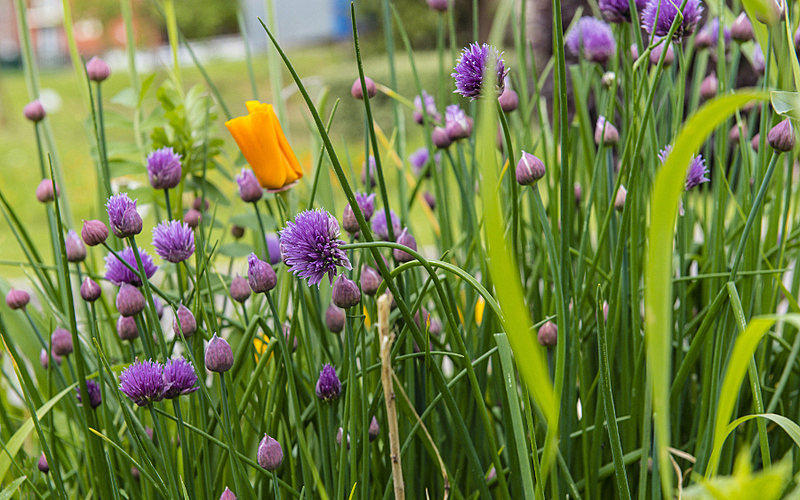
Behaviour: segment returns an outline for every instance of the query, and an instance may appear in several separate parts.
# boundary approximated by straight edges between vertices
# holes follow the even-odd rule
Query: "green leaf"
[[[135,109],[138,105],[136,93],[133,88],[127,87],[129,88],[122,89],[121,91],[111,98],[111,102],[130,109]]]
[[[648,227],[648,243],[645,276],[645,335],[648,367],[653,385],[653,412],[659,415],[670,415],[669,402],[672,326],[671,318],[673,299],[672,288],[674,231],[679,199],[684,187],[686,171],[692,157],[714,129],[722,123],[738,108],[752,100],[769,98],[767,93],[753,91],[745,91],[712,99],[690,118],[679,134],[668,157],[655,179],[651,197],[650,212],[652,220]],[[669,428],[669,418],[657,418],[655,425],[660,463],[668,464]],[[672,472],[669,467],[661,467],[663,491],[671,491]]]
[[[11,499],[13,495],[16,491],[19,486],[27,479],[27,476],[21,476],[13,481],[9,486],[4,489],[0,493],[0,500],[7,500]]]
[[[247,256],[254,251],[253,247],[251,245],[243,243],[229,243],[218,247],[217,253],[223,256],[234,258],[239,258]]]
[[[800,120],[800,93],[796,92],[774,91],[771,94],[771,102],[775,112],[781,115],[791,117],[796,120]]]
[[[685,490],[682,498],[686,500],[773,500],[779,498],[791,476],[791,458],[786,459],[774,466],[754,474],[750,471],[749,458],[743,453],[737,460],[736,470],[732,476],[718,476],[700,483]],[[745,418],[763,417],[767,418],[767,415],[751,415]]]
[[[28,418],[9,440],[6,444],[6,448],[11,455],[4,453],[0,453],[0,478],[3,478],[6,474],[14,457],[28,438],[34,428],[34,424],[32,418]],[[35,414],[40,421],[55,405],[59,401],[66,395],[73,392],[78,383],[76,382],[67,387],[40,407]]]

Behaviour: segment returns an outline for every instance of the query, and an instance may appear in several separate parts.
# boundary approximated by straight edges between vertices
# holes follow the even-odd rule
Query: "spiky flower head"
[[[409,155],[408,159],[413,171],[414,175],[420,175],[430,159],[430,154],[427,147],[421,147]],[[434,156],[434,162],[438,164],[442,154],[437,152]]]
[[[385,210],[382,209],[377,211],[371,222],[371,228],[377,237],[385,241],[390,240],[390,236],[387,223]],[[401,225],[400,220],[396,213],[392,210],[390,210],[390,217],[392,225],[393,234],[395,238],[401,233]]]
[[[320,373],[316,386],[316,394],[318,398],[324,401],[330,401],[338,398],[341,392],[341,383],[336,373],[335,367],[326,363]]]
[[[102,397],[100,388],[98,382],[92,379],[86,381],[86,387],[90,402],[91,409],[97,408],[102,402]],[[75,389],[78,402],[82,404],[82,399],[79,387],[76,387]]]
[[[131,200],[126,193],[120,193],[109,198],[106,205],[111,229],[114,234],[119,238],[126,238],[140,233],[142,229],[142,220],[136,209],[136,200]]]
[[[570,32],[566,35],[565,44],[570,53],[578,57],[582,56],[589,61],[604,64],[612,58],[616,49],[616,43],[613,34],[609,25],[603,21],[592,17],[583,17],[577,23]]]
[[[184,261],[194,253],[195,249],[195,244],[194,233],[186,222],[172,221],[165,221],[153,228],[152,232],[153,236],[152,242],[157,254],[165,260],[174,263],[178,263]]]
[[[174,152],[172,147],[162,147],[149,154],[147,158],[147,168],[148,176],[151,186],[155,189],[171,189],[176,187],[180,183],[182,176],[181,155]]]
[[[326,273],[331,284],[336,274],[338,265],[350,271],[352,267],[345,251],[339,247],[346,243],[339,239],[339,225],[335,218],[328,212],[321,209],[304,211],[297,215],[294,222],[287,222],[287,226],[280,232],[280,247],[284,263],[299,277],[308,280],[309,285],[319,284]]]
[[[684,36],[689,36],[694,32],[703,12],[703,8],[700,4],[700,0],[687,0],[683,10],[680,9],[682,2],[678,0],[647,0],[647,4],[641,15],[642,21],[642,28],[648,33],[654,36],[663,37],[667,36],[674,21],[682,13],[682,19],[673,36],[673,40],[680,43]]]
[[[622,23],[631,22],[632,17],[631,14],[628,0],[599,0],[598,6],[605,19],[611,23]],[[646,0],[635,0],[635,5],[638,13],[640,12],[645,8]]]
[[[121,286],[124,282],[138,287],[143,284],[138,274],[133,272],[126,266],[113,254],[110,253],[105,258],[105,265],[106,271],[105,278],[116,285]],[[154,265],[151,258],[144,249],[139,248],[139,252],[145,274],[148,279],[154,275],[159,266]],[[138,269],[138,267],[133,249],[131,247],[126,247],[117,254],[134,269]]]
[[[504,86],[504,80],[509,70],[505,66],[502,54],[495,48],[487,44],[480,45],[476,42],[464,48],[451,76],[455,78],[456,92],[472,100],[478,99],[482,93],[483,78],[485,73],[491,74],[493,80],[489,83],[489,88],[494,88],[495,98],[501,94]],[[487,67],[493,60],[495,65],[493,70]]]
[[[163,365],[152,360],[141,361],[137,361],[125,368],[120,375],[120,381],[119,390],[126,394],[137,406],[145,406],[154,402],[162,400],[166,389],[163,374]]]
[[[192,364],[182,357],[175,359],[171,359],[164,364],[163,374],[165,391],[163,395],[163,399],[172,399],[184,394],[188,394],[196,391],[200,388],[196,384],[198,379]]]
[[[710,180],[706,176],[709,172],[702,155],[694,155],[691,160],[687,170],[685,184],[685,190],[688,191],[697,186]],[[665,163],[672,149],[672,145],[668,145],[664,149],[660,151],[658,156],[662,163]]]

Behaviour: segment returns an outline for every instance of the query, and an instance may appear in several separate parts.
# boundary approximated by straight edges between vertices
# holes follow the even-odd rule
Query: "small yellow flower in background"
[[[369,313],[366,306],[363,307],[363,311],[365,318],[365,325],[367,328],[371,326],[371,319],[369,315]]]
[[[481,322],[482,323],[485,306],[485,300],[483,297],[479,297],[476,304],[475,311],[475,320],[476,324],[480,326]]]
[[[225,124],[245,158],[250,165],[261,186],[269,190],[278,191],[288,188],[303,176],[303,171],[295,155],[284,134],[277,117],[271,104],[263,104],[258,101],[247,101],[246,104],[249,114],[229,120]]]
[[[269,338],[265,337],[261,338],[257,336],[253,338],[253,343],[256,351],[255,356],[255,360],[257,364],[259,360],[259,355],[264,353],[267,349],[269,341]],[[270,354],[270,358],[273,356]]]

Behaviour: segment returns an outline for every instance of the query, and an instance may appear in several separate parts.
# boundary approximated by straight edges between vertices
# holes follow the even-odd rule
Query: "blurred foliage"
[[[175,2],[175,9],[180,28],[187,38],[199,38],[222,34],[234,33],[238,31],[238,26],[236,13],[237,9],[232,7],[233,2],[226,0],[181,0]],[[107,28],[120,18],[119,0],[74,0],[73,7],[76,19],[97,19]],[[157,6],[151,0],[131,0],[137,30],[157,30],[161,35],[162,39],[166,40],[166,29],[165,22]]]

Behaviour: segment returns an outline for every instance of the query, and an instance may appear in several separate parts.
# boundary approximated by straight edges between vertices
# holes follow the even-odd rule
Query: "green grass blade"
[[[645,273],[645,335],[647,354],[647,365],[650,372],[653,388],[653,412],[663,418],[656,418],[655,429],[658,447],[659,464],[668,464],[669,426],[670,404],[669,400],[672,332],[672,310],[673,238],[679,198],[684,187],[686,167],[711,132],[738,108],[755,99],[765,100],[769,96],[762,92],[746,91],[717,98],[709,102],[689,120],[679,134],[666,161],[657,175],[653,187],[650,208],[651,218],[659,217],[658,221],[652,220],[648,227],[648,243]],[[672,470],[667,467],[661,467],[662,494],[666,497],[671,496],[672,484]]]

